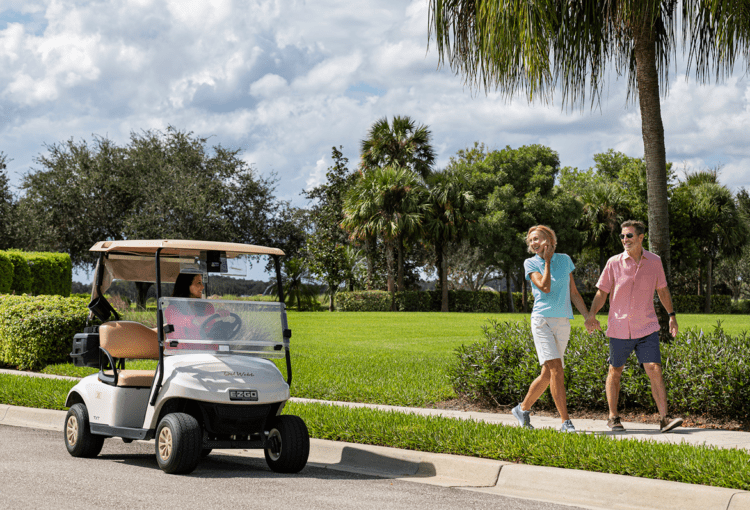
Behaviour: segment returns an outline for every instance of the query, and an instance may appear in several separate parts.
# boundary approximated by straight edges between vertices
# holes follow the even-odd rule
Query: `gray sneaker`
[[[514,417],[516,417],[522,427],[529,429],[535,429],[530,423],[530,411],[522,411],[520,402],[517,406],[512,409],[512,413]]]
[[[562,425],[560,429],[561,432],[576,432],[576,431],[571,421],[572,420],[567,420],[562,423]]]

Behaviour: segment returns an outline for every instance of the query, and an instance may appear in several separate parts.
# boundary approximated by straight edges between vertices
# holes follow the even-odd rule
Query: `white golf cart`
[[[190,473],[212,449],[264,449],[268,466],[276,472],[297,473],[307,464],[310,435],[302,418],[280,414],[288,398],[292,375],[289,348],[290,336],[283,298],[280,268],[281,250],[242,244],[177,240],[150,240],[146,241],[109,241],[97,243],[91,250],[99,253],[90,311],[103,322],[75,336],[71,355],[76,365],[98,367],[99,373],[83,378],[68,394],[65,406],[69,407],[64,430],[66,449],[74,457],[94,457],[100,453],[106,437],[120,437],[126,442],[155,439],[156,462],[167,473]],[[161,283],[175,281],[179,273],[229,273],[240,255],[269,255],[275,263],[280,302],[259,302],[163,297]],[[155,283],[157,296],[156,329],[135,322],[119,320],[119,316],[103,296],[114,279]],[[157,359],[156,370],[127,370],[124,362],[135,359]],[[286,358],[286,380],[270,358]]]

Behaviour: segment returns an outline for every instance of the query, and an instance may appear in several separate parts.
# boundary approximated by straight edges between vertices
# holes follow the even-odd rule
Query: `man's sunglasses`
[[[626,234],[620,234],[620,238],[623,239],[627,238],[629,239],[634,237],[634,234],[632,233],[628,233]]]

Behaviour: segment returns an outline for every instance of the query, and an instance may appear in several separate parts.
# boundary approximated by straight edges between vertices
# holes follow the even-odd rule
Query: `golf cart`
[[[89,310],[103,323],[74,336],[72,357],[76,365],[99,368],[99,373],[85,377],[69,391],[65,404],[68,408],[64,431],[66,450],[74,457],[95,457],[100,453],[105,437],[120,437],[125,442],[155,439],[156,461],[166,473],[190,473],[212,449],[263,449],[268,466],[275,472],[296,473],[305,467],[309,452],[309,434],[302,418],[281,414],[289,395],[292,374],[289,347],[290,336],[283,298],[280,267],[281,250],[243,244],[181,240],[101,241],[90,250],[99,253]],[[261,302],[169,297],[162,295],[161,283],[175,282],[179,274],[232,274],[242,257],[250,255],[269,255],[275,263],[280,302]],[[114,279],[155,283],[157,303],[156,328],[121,319],[103,295]],[[157,359],[156,370],[126,370],[125,362],[136,359]],[[286,358],[286,381],[272,360]],[[190,327],[180,327],[185,320]]]

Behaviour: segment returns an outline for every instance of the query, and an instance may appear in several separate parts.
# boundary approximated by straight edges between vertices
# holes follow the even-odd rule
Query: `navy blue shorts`
[[[645,337],[634,339],[619,339],[610,337],[609,342],[610,350],[609,363],[612,367],[619,368],[624,366],[631,353],[635,350],[639,364],[650,363],[654,363],[661,364],[660,348],[659,341],[659,332],[657,331]]]

